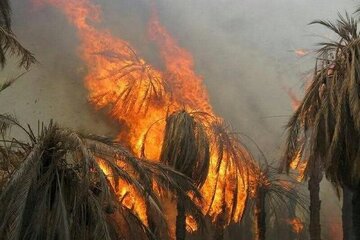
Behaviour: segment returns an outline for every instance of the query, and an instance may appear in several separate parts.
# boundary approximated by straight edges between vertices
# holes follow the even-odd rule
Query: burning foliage
[[[119,133],[118,140],[124,143],[138,156],[143,156],[156,162],[163,160],[175,163],[177,157],[171,155],[182,154],[169,152],[167,148],[179,146],[186,140],[185,144],[202,144],[203,149],[199,149],[194,152],[182,152],[189,155],[185,167],[190,169],[184,169],[187,175],[193,177],[197,185],[202,186],[200,190],[204,199],[198,203],[204,214],[209,216],[214,222],[223,212],[223,226],[227,226],[231,222],[238,222],[241,218],[247,195],[248,178],[246,166],[250,156],[240,142],[223,128],[223,120],[214,114],[208,99],[207,93],[202,84],[202,78],[193,71],[194,65],[191,54],[180,47],[177,42],[160,23],[154,10],[149,23],[149,36],[158,45],[161,56],[165,63],[166,71],[157,70],[143,59],[138,56],[129,43],[111,35],[109,31],[96,28],[93,23],[101,21],[101,12],[99,7],[93,5],[87,0],[75,1],[53,0],[42,1],[47,2],[61,9],[76,28],[80,39],[80,53],[89,70],[84,83],[89,90],[90,100],[97,108],[109,108],[111,116],[122,124],[126,130]],[[176,118],[171,114],[185,109],[189,112],[203,112],[206,117],[202,117],[200,123],[207,126],[203,130],[197,126],[194,141],[185,138],[190,128],[176,131],[181,128],[170,123]],[[201,169],[206,171],[196,176],[191,171],[191,161],[200,154],[202,159],[196,167],[197,171]],[[163,143],[164,138],[170,137],[166,134],[174,135],[171,142]],[[169,116],[173,116],[172,121],[163,121]],[[203,140],[206,132],[208,143]],[[146,223],[146,216],[142,214],[142,218]],[[137,198],[134,203],[142,200]],[[210,151],[206,154],[208,146]],[[172,159],[163,157],[176,157]],[[208,157],[211,161],[205,161]]]
[[[0,227],[0,235],[6,239],[172,239],[184,240],[187,232],[202,230],[205,225],[204,216],[208,218],[215,229],[215,239],[223,239],[224,229],[231,224],[240,222],[248,199],[254,214],[255,239],[265,239],[267,222],[278,222],[277,210],[288,209],[287,221],[296,235],[300,235],[304,227],[301,219],[296,216],[296,206],[305,209],[304,197],[296,190],[296,182],[281,175],[266,163],[265,168],[254,161],[250,153],[235,134],[230,133],[223,120],[214,113],[200,75],[195,74],[192,54],[183,49],[160,22],[155,6],[148,24],[149,37],[157,46],[165,67],[164,71],[157,69],[140,57],[127,41],[114,37],[108,30],[100,29],[93,23],[101,22],[101,9],[86,0],[37,0],[52,4],[63,11],[77,30],[80,41],[80,54],[89,69],[84,83],[89,91],[89,99],[96,109],[103,108],[109,110],[109,115],[123,125],[116,141],[97,136],[80,134],[53,124],[41,128],[36,136],[30,128],[24,128],[13,118],[3,115],[0,122],[4,130],[10,124],[20,127],[30,139],[29,143],[6,138],[3,130],[0,150],[0,218],[4,220]],[[354,185],[358,184],[357,147],[352,145],[344,150],[341,145],[356,137],[360,122],[356,117],[360,110],[358,87],[358,73],[355,67],[359,54],[357,26],[353,18],[341,18],[337,26],[326,22],[319,22],[339,34],[342,39],[339,43],[325,44],[320,51],[322,59],[332,54],[333,59],[325,61],[321,69],[316,66],[314,81],[290,122],[285,167],[303,170],[305,179],[310,175],[310,181],[320,182],[321,178],[319,174],[323,166],[333,183]],[[20,65],[26,68],[35,61],[32,55],[18,44],[11,31],[8,5],[5,1],[0,4],[3,26],[0,30],[0,35],[5,34],[1,42],[0,63],[4,65],[6,52],[21,56]],[[165,208],[173,210],[176,203],[176,224]],[[343,173],[351,169],[355,169],[351,178],[344,180]],[[296,54],[302,56],[308,53],[299,49]],[[350,160],[344,163],[340,161],[345,156]]]
[[[300,105],[289,122],[289,132],[285,157],[286,164],[288,169],[295,158],[306,159],[305,177],[309,177],[309,188],[318,193],[321,179],[321,171],[324,170],[328,179],[337,187],[350,187],[353,191],[358,192],[360,176],[359,160],[360,102],[360,77],[358,68],[360,61],[359,56],[360,40],[357,20],[347,14],[343,16],[339,15],[339,19],[334,23],[326,21],[318,21],[312,22],[325,26],[337,35],[338,40],[329,42],[321,43],[321,47],[318,52],[319,57],[315,67],[313,81]],[[310,206],[313,210],[320,209],[320,201],[317,194],[309,196],[316,204]],[[313,225],[310,220],[310,228],[317,232],[316,239],[320,239],[319,223]],[[357,231],[356,235],[360,236],[358,216],[353,216],[354,227]],[[359,214],[355,198],[353,198],[354,215]],[[314,218],[319,222],[319,212]]]
[[[159,238],[139,216],[133,212],[133,206],[129,208],[126,202],[126,195],[119,199],[119,192],[124,189],[120,184],[125,181],[127,186],[131,186],[141,198],[146,200],[146,206],[149,210],[147,218],[157,224],[159,234],[166,239],[167,232],[167,226],[160,202],[159,192],[153,190],[152,181],[156,182],[158,191],[163,192],[175,193],[183,199],[183,204],[193,211],[195,206],[186,193],[192,192],[194,200],[200,198],[199,193],[187,177],[163,165],[136,158],[120,145],[106,138],[90,135],[85,136],[66,129],[62,129],[51,123],[46,127],[41,127],[39,135],[35,136],[31,129],[22,128],[30,139],[29,143],[16,141],[23,150],[22,154],[21,163],[6,184],[0,195],[0,215],[3,220],[0,229],[0,235],[6,239],[101,239],[155,239]],[[2,122],[9,122],[21,126],[11,118],[3,115]]]

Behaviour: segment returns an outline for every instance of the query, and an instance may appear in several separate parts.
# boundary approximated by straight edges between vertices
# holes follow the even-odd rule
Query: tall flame
[[[224,122],[220,117],[215,116],[206,90],[203,85],[201,76],[197,75],[194,70],[194,61],[191,53],[179,46],[177,42],[161,24],[155,9],[149,22],[148,29],[150,39],[156,43],[167,71],[160,71],[148,63],[136,53],[128,42],[114,36],[107,30],[98,28],[93,24],[101,21],[101,11],[99,6],[91,4],[89,0],[37,0],[49,3],[62,10],[77,30],[80,41],[79,54],[87,66],[88,73],[85,79],[85,85],[88,90],[91,103],[97,108],[111,108],[110,116],[122,124],[123,128],[117,137],[136,154],[153,160],[158,161],[161,149],[166,116],[168,112],[180,110],[184,108],[190,111],[200,111],[211,115],[214,122]],[[228,224],[232,221],[239,221],[244,210],[248,187],[246,174],[234,163],[239,159],[233,159],[234,155],[225,152],[219,167],[217,154],[212,147],[209,175],[201,190],[205,201],[199,204],[205,214],[209,215],[214,220],[225,210],[227,218],[225,222]],[[127,197],[126,203],[129,208],[136,206],[144,206],[143,200],[138,197],[131,187],[122,182],[123,189],[119,192],[119,197],[130,192],[131,197]],[[142,209],[135,209],[136,214],[146,223],[146,211]],[[197,229],[190,215],[188,217],[189,229]],[[239,142],[232,140],[238,149],[243,149]]]

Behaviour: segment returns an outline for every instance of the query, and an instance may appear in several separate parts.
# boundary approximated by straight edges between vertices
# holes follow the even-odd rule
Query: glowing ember
[[[177,42],[159,22],[155,9],[149,23],[149,36],[157,45],[166,68],[165,73],[156,69],[135,53],[128,42],[113,36],[109,31],[99,29],[92,24],[101,21],[101,12],[99,7],[92,4],[87,0],[43,0],[61,9],[76,28],[80,39],[80,47],[79,52],[81,57],[87,65],[88,73],[85,79],[85,84],[88,90],[91,103],[97,108],[111,108],[111,116],[124,126],[118,137],[120,141],[128,146],[133,152],[139,156],[145,155],[148,159],[158,161],[161,149],[166,116],[170,112],[177,111],[184,108],[189,111],[201,111],[213,117],[210,124],[223,122],[221,118],[216,117],[209,102],[207,92],[203,86],[201,77],[194,72],[194,64],[192,54],[180,47]],[[249,156],[233,155],[233,151],[241,151],[246,152],[236,139],[230,139],[233,148],[224,150],[222,161],[218,170],[218,158],[215,147],[215,136],[211,142],[211,164],[208,177],[201,190],[204,200],[201,206],[204,213],[209,215],[214,220],[225,210],[227,214],[226,224],[239,221],[244,210],[248,186],[246,173],[236,164]],[[118,192],[119,198],[126,206],[134,210],[146,224],[146,211],[144,202],[132,188],[122,181],[121,188]],[[191,216],[187,216],[188,229],[195,231],[197,226]],[[108,171],[104,166],[104,172]]]
[[[293,111],[296,111],[300,105],[301,101],[300,100],[296,95],[291,89],[291,88],[284,87],[283,89],[284,89],[290,98],[291,100],[291,107]]]
[[[297,181],[301,182],[304,178],[304,174],[307,164],[307,162],[301,160],[301,156],[300,152],[298,152],[295,159],[291,162],[290,167],[291,169],[299,171],[298,172]]]
[[[288,220],[288,224],[290,224],[292,228],[292,231],[297,234],[299,234],[303,231],[304,227],[303,223],[300,218],[295,218],[291,220]]]
[[[305,55],[309,54],[309,52],[303,49],[296,49],[295,52],[296,56],[300,57],[307,56]]]
[[[186,215],[186,228],[188,232],[193,233],[191,232],[196,232],[198,228],[198,226],[196,220],[190,215]]]

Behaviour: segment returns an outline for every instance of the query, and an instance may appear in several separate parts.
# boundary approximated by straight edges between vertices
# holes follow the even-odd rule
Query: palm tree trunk
[[[264,188],[260,187],[259,187],[257,195],[255,202],[255,220],[256,224],[255,229],[256,227],[255,236],[256,240],[265,240],[266,228],[266,217],[265,204],[266,192]]]
[[[353,192],[352,205],[352,220],[353,232],[355,236],[355,239],[360,239],[360,187],[358,186],[356,190]]]
[[[178,194],[177,210],[176,225],[176,240],[185,240],[186,234],[186,216],[184,202],[181,196],[181,194]]]
[[[344,186],[343,189],[343,197],[342,216],[342,220],[343,236],[343,240],[355,240],[355,237],[353,231],[352,214],[353,216],[352,209],[352,200],[353,194],[352,192],[348,187]]]
[[[216,224],[215,229],[214,238],[212,239],[217,240],[223,240],[224,238],[224,230],[225,230],[223,226]]]
[[[310,240],[321,240],[321,233],[320,214],[321,202],[319,194],[320,190],[320,184],[322,176],[321,174],[319,162],[315,161],[310,169],[311,173],[310,174],[308,185],[308,189],[310,193],[310,208],[309,206],[310,214],[310,222],[309,226]]]
[[[214,240],[222,240],[224,239],[225,227],[224,229],[225,223],[225,218],[226,204],[224,200],[222,206],[222,211],[219,216],[216,222],[215,227]]]

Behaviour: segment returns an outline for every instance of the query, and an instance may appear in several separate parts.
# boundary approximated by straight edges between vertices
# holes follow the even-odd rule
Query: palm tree
[[[279,174],[277,170],[269,165],[266,160],[264,164],[253,165],[250,183],[250,203],[254,212],[255,234],[255,240],[266,240],[267,225],[267,221],[271,220],[277,223],[276,225],[279,226],[279,217],[281,213],[288,212],[287,217],[294,218],[296,217],[293,205],[299,206],[302,211],[306,209],[306,203],[305,198],[297,188],[297,182],[291,178]]]
[[[132,186],[148,204],[146,207],[151,209],[152,215],[148,216],[152,221],[157,223],[163,237],[167,238],[167,227],[159,200],[159,193],[153,190],[152,181],[156,182],[158,191],[173,192],[182,197],[185,205],[190,208],[195,205],[186,194],[192,192],[195,198],[199,198],[199,193],[187,177],[167,167],[136,158],[120,145],[106,138],[92,135],[83,135],[67,129],[63,129],[51,123],[46,127],[41,127],[37,137],[30,128],[23,127],[13,118],[6,116],[2,116],[2,121],[5,125],[10,123],[20,127],[30,139],[29,143],[14,141],[17,145],[23,149],[23,158],[19,167],[10,177],[3,189],[0,196],[0,216],[2,220],[0,227],[0,234],[3,239],[155,239],[160,238],[152,232],[144,221],[130,208],[123,203],[125,196],[120,200],[116,192],[123,186],[118,186],[117,180],[121,179]]]
[[[196,185],[206,197],[203,204],[198,204],[201,206],[203,214],[210,218],[215,228],[213,239],[223,239],[226,226],[233,222],[240,222],[245,203],[243,196],[246,200],[249,174],[248,166],[251,159],[251,155],[234,134],[229,134],[221,121],[209,114],[201,112],[195,112],[189,113],[183,110],[173,113],[169,115],[166,121],[166,126],[160,160],[180,172],[181,172],[192,179]],[[185,239],[185,220],[186,210],[182,205],[181,201],[178,201],[177,231],[176,229],[177,239]],[[210,178],[212,182],[208,182]]]
[[[203,185],[207,177],[210,163],[209,142],[208,137],[203,124],[190,114],[185,111],[172,113],[166,120],[166,125],[162,150],[161,152],[160,161],[182,173],[194,181],[195,185],[199,188]],[[186,209],[181,195],[178,195],[177,204],[176,231],[176,240],[184,240],[186,235]]]
[[[311,197],[310,211],[319,210],[320,204],[318,193],[319,172],[323,168],[328,179],[337,187],[348,187],[354,191],[353,202],[353,225],[356,237],[360,239],[360,218],[359,203],[356,199],[359,191],[360,170],[359,157],[360,104],[359,93],[360,76],[358,67],[360,62],[360,39],[356,20],[347,14],[343,16],[339,15],[339,19],[334,23],[327,21],[316,21],[312,22],[326,26],[340,38],[336,41],[321,43],[321,47],[318,52],[322,65],[316,64],[313,82],[307,91],[302,103],[289,122],[289,133],[285,158],[288,170],[293,158],[298,157],[308,160],[304,175],[309,176],[309,189],[315,186],[316,195]],[[313,239],[320,239],[319,223],[312,225],[312,219],[319,220],[320,215],[317,213],[311,216],[310,231]],[[309,144],[305,144],[298,139],[306,138]],[[314,199],[317,205],[311,205]]]

